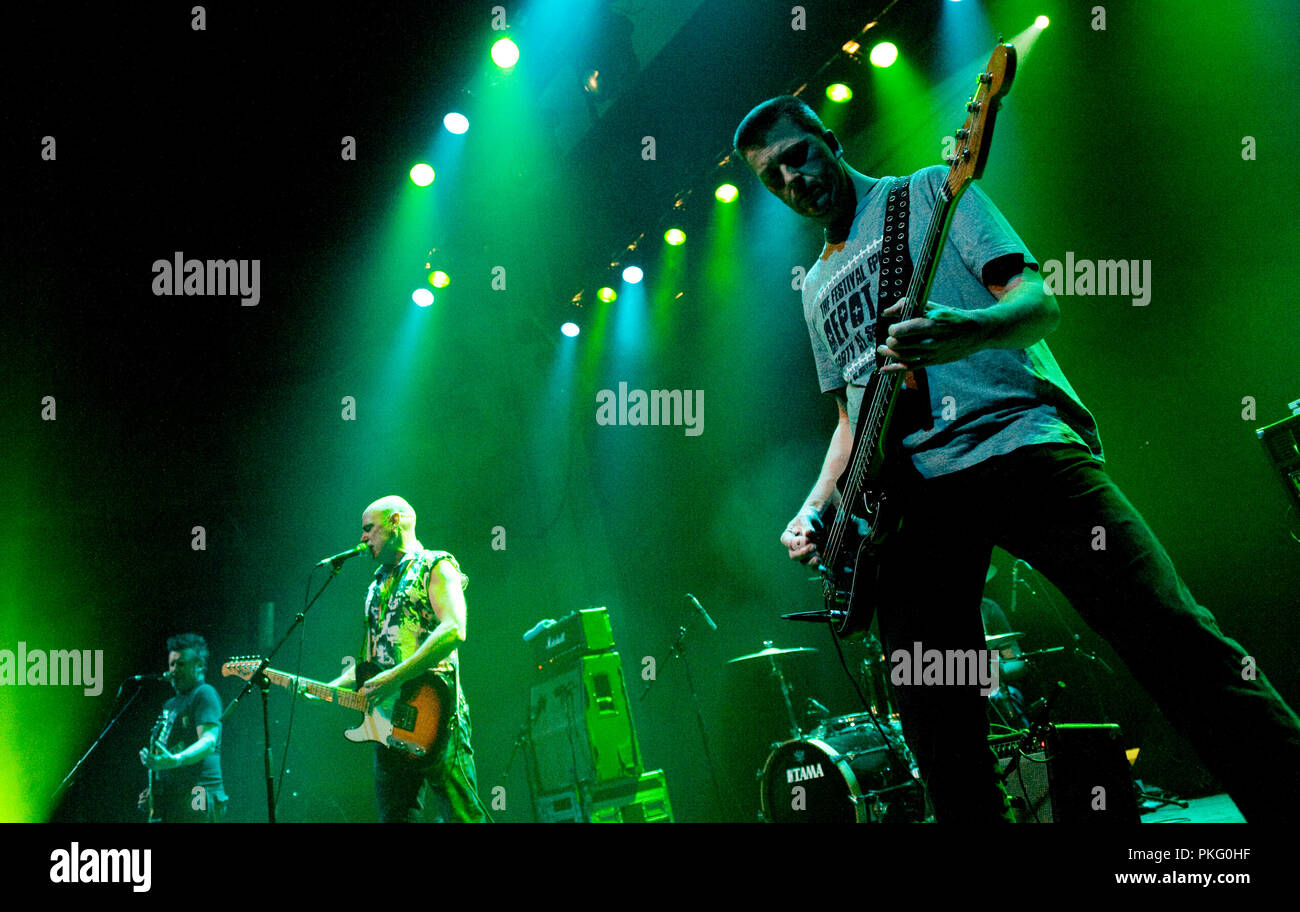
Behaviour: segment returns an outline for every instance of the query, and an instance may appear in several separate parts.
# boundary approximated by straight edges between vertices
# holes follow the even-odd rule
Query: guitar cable
[[[899,769],[908,769],[909,775],[913,765],[908,763],[897,750],[892,739],[882,726],[875,712],[873,712],[869,703],[857,680],[848,668],[839,637],[834,633],[833,622],[828,622],[827,628],[833,642],[843,670],[853,686],[863,706],[893,759]],[[924,779],[917,779],[923,790],[926,788]]]

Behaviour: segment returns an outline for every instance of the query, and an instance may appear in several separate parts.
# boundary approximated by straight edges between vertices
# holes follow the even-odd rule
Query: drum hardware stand
[[[771,675],[777,680],[779,689],[790,721],[791,740],[797,740],[802,734],[792,702],[793,685],[789,683],[774,654],[768,657],[771,670]],[[773,641],[764,641],[764,649],[773,648]]]
[[[1050,593],[1045,590],[1046,602],[1073,645],[1070,652],[1071,661],[1076,661],[1081,658],[1092,664],[1099,665],[1109,676],[1114,674],[1113,669],[1100,657],[1080,647],[1081,637],[1074,630]],[[1089,691],[1096,705],[1099,722],[1113,722],[1111,715],[1107,712],[1096,679],[1092,673],[1092,665],[1086,665],[1084,669],[1084,676]],[[1024,583],[1031,595],[1036,597],[1038,593],[1023,576],[1018,580]],[[1025,561],[1016,560],[1030,570],[1035,569]],[[1013,596],[1012,605],[1014,610],[1015,601]],[[1050,650],[1041,650],[1044,654]],[[1013,583],[1016,582],[1013,573]]]

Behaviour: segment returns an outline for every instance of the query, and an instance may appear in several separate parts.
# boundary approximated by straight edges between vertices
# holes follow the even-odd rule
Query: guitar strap
[[[881,260],[877,291],[877,313],[881,314],[905,295],[912,279],[914,268],[909,249],[909,230],[911,215],[909,191],[910,176],[902,176],[891,179],[886,204],[882,235]],[[920,397],[903,396],[900,400],[899,431],[931,428],[933,421],[928,405],[930,400],[927,374],[924,368],[905,374],[905,388],[922,393]],[[878,316],[875,333],[877,345],[884,345],[889,335],[888,327],[895,319]],[[901,439],[903,433],[894,434],[895,439]],[[918,400],[909,404],[909,399]]]

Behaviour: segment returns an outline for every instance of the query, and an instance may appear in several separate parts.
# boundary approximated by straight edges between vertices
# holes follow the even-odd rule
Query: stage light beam
[[[410,178],[417,186],[426,187],[433,183],[435,179],[435,172],[433,168],[426,163],[419,163],[411,168],[410,173]]]
[[[733,202],[738,197],[739,193],[738,189],[735,185],[728,183],[724,183],[718,187],[715,192],[715,196],[720,202],[727,203]]]
[[[426,307],[431,306],[434,302],[434,296],[432,292],[425,288],[417,288],[412,294],[412,301],[421,307]]]
[[[443,123],[445,128],[450,132],[458,135],[466,133],[469,127],[468,119],[464,115],[457,112],[451,112],[444,116]]]
[[[685,232],[678,228],[670,228],[665,233],[664,238],[667,243],[672,246],[678,246],[684,243],[686,239]]]

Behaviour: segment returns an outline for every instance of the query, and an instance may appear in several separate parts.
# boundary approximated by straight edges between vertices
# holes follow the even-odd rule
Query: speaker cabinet
[[[1134,784],[1117,725],[1062,724],[1054,726],[1032,752],[1021,757],[1004,782],[1012,800],[1018,822],[1099,823],[1137,823],[1139,819]],[[991,741],[1004,773],[1017,755],[1017,739],[1003,737]]]
[[[571,666],[534,685],[531,690],[532,738],[538,789],[543,794],[564,792],[579,788],[593,789],[603,783],[639,778],[643,768],[628,702],[619,653],[610,652],[577,657]]]

